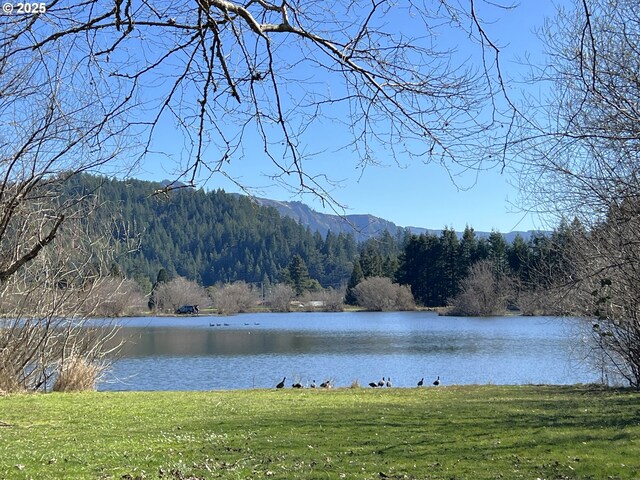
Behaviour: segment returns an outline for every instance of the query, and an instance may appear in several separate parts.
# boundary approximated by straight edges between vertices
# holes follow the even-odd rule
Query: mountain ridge
[[[254,201],[260,205],[273,207],[283,216],[291,218],[308,227],[313,231],[317,231],[324,235],[330,230],[334,233],[352,233],[358,241],[364,241],[372,237],[377,236],[387,230],[392,234],[400,230],[408,230],[415,235],[423,234],[440,235],[443,229],[432,229],[423,227],[407,226],[399,226],[388,220],[369,214],[348,214],[344,215],[330,214],[315,211],[309,206],[299,201],[283,201],[255,197]],[[535,235],[548,233],[540,230],[528,230],[526,231],[514,231],[505,233],[501,232],[507,242],[511,243],[516,236],[520,235],[526,242]],[[492,232],[475,231],[477,238],[488,238]],[[463,232],[455,232],[460,238]]]

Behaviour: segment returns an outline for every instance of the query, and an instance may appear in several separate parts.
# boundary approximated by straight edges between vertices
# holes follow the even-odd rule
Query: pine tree
[[[157,275],[156,281],[153,286],[150,293],[148,303],[148,307],[151,311],[155,310],[156,306],[156,291],[158,287],[163,284],[168,282],[170,279],[169,275],[165,268],[161,268]]]
[[[354,289],[364,278],[362,268],[359,259],[356,259],[354,263],[353,269],[348,283],[345,298],[345,303],[348,305],[357,305],[357,299],[355,295]]]
[[[306,264],[300,255],[295,254],[287,269],[291,285],[297,296],[301,295],[306,291],[307,291],[310,285],[310,276]]]

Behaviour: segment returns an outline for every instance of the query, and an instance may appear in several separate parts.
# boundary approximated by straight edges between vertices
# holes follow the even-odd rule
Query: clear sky
[[[479,231],[497,230],[505,233],[510,231],[549,228],[539,218],[525,213],[517,207],[518,191],[509,175],[498,170],[475,172],[459,178],[455,185],[446,170],[435,164],[427,165],[415,162],[398,165],[392,163],[360,170],[355,159],[349,157],[349,153],[332,151],[332,129],[317,131],[317,143],[324,146],[325,152],[313,158],[310,168],[325,172],[338,182],[331,192],[336,201],[343,205],[347,214],[368,213],[391,221],[400,226],[411,226],[438,229],[448,226],[461,231],[467,224]],[[508,81],[519,78],[523,71],[520,60],[530,54],[533,60],[541,53],[541,44],[533,30],[541,27],[546,16],[552,15],[557,4],[547,0],[523,0],[516,7],[487,19],[486,31],[501,47],[502,70]],[[317,210],[331,212],[312,196],[297,196],[275,185],[265,175],[261,165],[247,157],[231,163],[227,172],[255,188],[256,195],[279,200],[301,200]],[[151,155],[133,176],[144,179],[159,180],[173,177],[175,164]],[[207,189],[222,188],[229,192],[238,192],[239,188],[221,176],[215,176],[202,185]],[[520,86],[514,81],[510,94],[515,96]]]

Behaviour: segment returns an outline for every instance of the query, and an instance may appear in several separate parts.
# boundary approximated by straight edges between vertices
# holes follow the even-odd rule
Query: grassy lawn
[[[19,395],[0,397],[0,478],[103,478],[126,479],[141,478],[190,479],[210,478],[445,479],[627,479],[640,478],[640,393],[587,387],[537,387],[466,386],[458,387],[411,389],[264,390],[215,392],[146,392]]]

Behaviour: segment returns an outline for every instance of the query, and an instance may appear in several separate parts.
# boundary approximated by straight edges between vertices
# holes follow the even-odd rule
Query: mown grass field
[[[19,395],[0,397],[0,478],[197,479],[219,478],[434,479],[640,479],[640,393],[591,387],[486,386],[413,389],[262,390],[217,392],[144,392]]]

